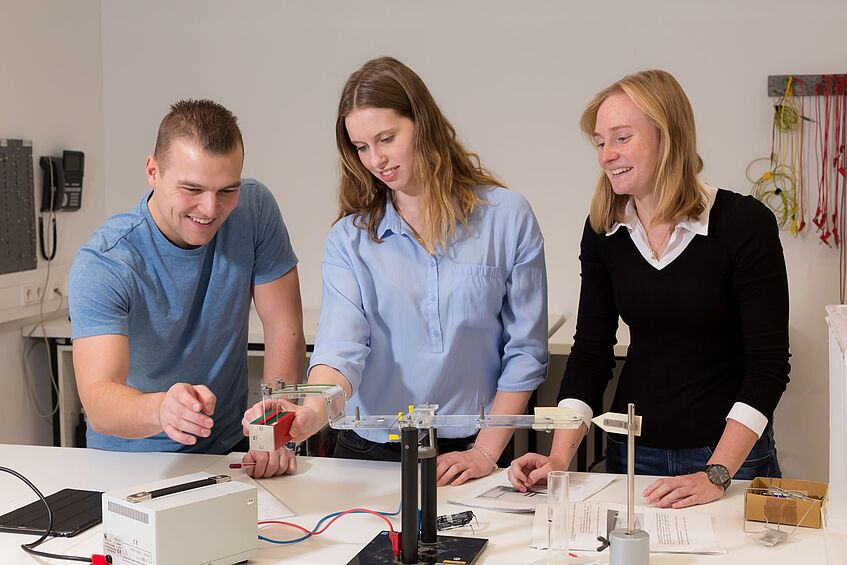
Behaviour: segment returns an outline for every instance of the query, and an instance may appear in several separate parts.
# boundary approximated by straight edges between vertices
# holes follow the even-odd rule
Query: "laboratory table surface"
[[[0,463],[24,474],[47,494],[66,487],[104,491],[137,485],[199,471],[230,474],[242,472],[228,469],[228,463],[240,461],[240,454],[224,456],[159,453],[118,453],[88,449],[0,445]],[[399,507],[400,487],[400,464],[324,458],[299,458],[298,474],[260,480],[261,485],[297,514],[289,520],[307,527],[313,527],[318,519],[329,513],[358,506],[392,512]],[[719,541],[727,551],[725,555],[651,554],[651,564],[766,564],[770,565],[843,563],[843,538],[826,534],[824,530],[801,528],[785,542],[773,548],[759,546],[743,533],[743,498],[747,482],[735,481],[721,500],[711,504],[677,512],[705,513],[712,516]],[[278,546],[257,540],[257,551],[250,564],[345,564],[387,524],[367,514],[343,517],[323,534],[294,545]],[[504,513],[475,509],[479,522],[475,535],[491,540],[477,563],[488,565],[530,563],[545,556],[545,552],[529,548],[532,515]],[[87,555],[101,551],[102,526],[97,526],[73,538],[52,539],[40,546],[47,551]],[[0,472],[0,514],[37,499],[28,487],[10,475]],[[14,534],[0,534],[0,562],[7,564],[44,563],[24,553],[18,546],[35,538]],[[438,514],[459,512],[466,509],[448,502],[470,486],[438,488]],[[624,503],[626,496],[626,480],[618,480],[589,500]],[[281,538],[294,538],[299,534],[293,529],[279,528],[268,534]],[[651,481],[652,477],[640,476],[635,479],[638,493]],[[456,535],[471,535],[465,528],[449,532]],[[398,530],[400,525],[399,518],[392,519]]]

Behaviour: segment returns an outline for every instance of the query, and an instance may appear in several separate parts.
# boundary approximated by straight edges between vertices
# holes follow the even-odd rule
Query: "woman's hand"
[[[705,472],[701,471],[691,474],[659,479],[654,482],[645,489],[642,494],[650,504],[654,504],[659,508],[682,508],[711,502],[720,499],[724,493],[724,488],[709,481]]]
[[[322,398],[308,398],[302,407],[283,399],[272,400],[283,410],[295,413],[289,432],[292,441],[297,442],[303,441],[322,429],[328,423],[325,402]],[[246,411],[242,420],[243,434],[249,437],[249,424],[262,415],[263,403],[259,402]]]
[[[270,401],[258,402],[246,410],[242,419],[243,434],[249,438],[249,427],[251,423],[260,417],[263,416],[265,408],[274,408],[278,407],[286,411],[294,411],[297,407],[288,401],[275,399]]]
[[[466,451],[449,452],[438,456],[436,472],[437,486],[444,486],[448,484],[458,486],[470,479],[483,477],[488,475],[496,468],[490,460],[478,449],[470,449]]]
[[[568,468],[564,461],[556,457],[550,457],[541,455],[537,453],[528,453],[512,461],[508,471],[508,477],[512,485],[521,492],[526,492],[534,485],[539,482],[545,482],[547,475],[550,471],[563,471]]]
[[[724,493],[724,487],[711,483],[703,470],[691,474],[660,479],[654,482],[644,490],[643,495],[649,503],[661,508],[682,508],[711,502],[720,499]],[[742,465],[759,438],[758,434],[743,424],[729,417],[720,440],[708,463],[720,463],[726,467],[732,477]]]
[[[301,406],[290,404],[291,408],[295,413],[295,417],[293,421],[289,432],[293,441],[297,442],[304,441],[319,431],[328,424],[328,420],[326,403],[323,397],[307,398]]]

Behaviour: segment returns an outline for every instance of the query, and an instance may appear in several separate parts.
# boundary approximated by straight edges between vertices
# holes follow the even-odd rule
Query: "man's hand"
[[[242,459],[242,464],[246,465],[244,468],[247,475],[254,478],[268,478],[284,474],[292,474],[296,473],[296,457],[292,452],[283,446],[278,450],[271,452],[250,450]],[[255,465],[250,466],[253,462]]]
[[[683,508],[695,505],[704,504],[720,499],[724,493],[724,488],[710,482],[705,472],[701,471],[692,474],[660,479],[654,482],[646,488],[642,494],[650,504],[654,504],[660,508]]]
[[[476,448],[465,451],[448,452],[437,457],[436,477],[438,486],[444,486],[448,484],[458,486],[473,478],[485,477],[493,471],[492,463]]]
[[[508,471],[508,477],[512,485],[521,492],[526,492],[534,485],[539,482],[546,482],[547,474],[551,471],[562,471],[566,470],[566,465],[558,458],[545,456],[530,452],[512,461]]]
[[[208,437],[214,424],[214,420],[210,416],[215,412],[216,396],[205,385],[192,385],[185,383],[177,383],[169,388],[158,407],[158,419],[164,431],[172,440],[185,445],[192,445],[196,443],[198,437]]]

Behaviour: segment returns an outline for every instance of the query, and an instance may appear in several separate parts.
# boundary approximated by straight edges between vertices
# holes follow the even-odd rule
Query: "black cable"
[[[52,241],[51,252],[49,258],[46,250],[47,246],[43,227],[44,209],[44,203],[42,203],[42,209],[39,218],[40,249],[42,256],[48,263],[54,259],[58,245],[56,221],[56,208],[57,204],[55,201],[57,194],[57,188],[55,185],[53,159],[48,157],[49,161],[50,183],[50,196],[48,208],[52,227]]]
[[[92,561],[91,557],[85,557],[69,555],[56,554],[35,550],[34,548],[43,543],[52,531],[53,523],[53,518],[52,511],[45,497],[37,487],[23,475],[12,469],[0,466],[0,471],[6,472],[18,478],[31,488],[44,504],[47,510],[48,522],[47,528],[40,538],[33,542],[26,544],[22,544],[21,547],[25,552],[42,557],[55,559],[76,561],[90,564]],[[110,556],[106,556],[107,562],[111,563],[112,561]]]
[[[47,244],[46,246],[43,222],[43,212],[39,217],[39,235],[40,239],[39,241],[41,254],[45,261],[52,261],[55,257],[57,249],[57,229],[55,213],[54,211],[51,215],[52,233],[52,248],[49,257],[46,250]]]

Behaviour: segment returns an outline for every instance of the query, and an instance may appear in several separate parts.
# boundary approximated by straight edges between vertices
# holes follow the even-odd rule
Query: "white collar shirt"
[[[686,248],[697,235],[708,236],[709,215],[717,194],[718,189],[704,183],[707,195],[707,200],[704,212],[696,219],[686,218],[678,222],[674,228],[666,248],[659,258],[654,258],[654,253],[649,244],[646,231],[639,219],[635,207],[634,201],[631,197],[626,206],[623,221],[615,223],[605,236],[610,236],[617,232],[622,226],[628,229],[630,237],[640,253],[649,264],[658,270],[663,269],[677,258]]]

